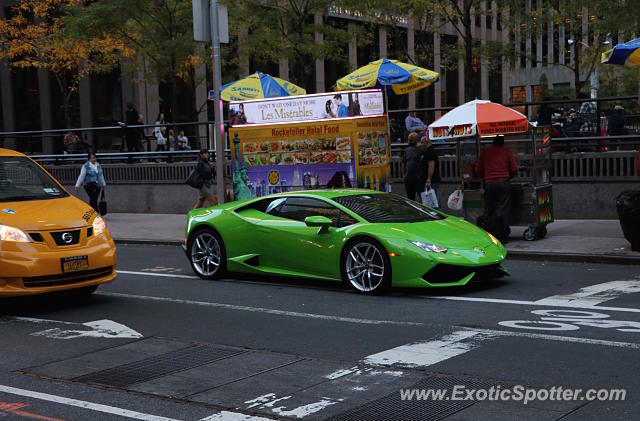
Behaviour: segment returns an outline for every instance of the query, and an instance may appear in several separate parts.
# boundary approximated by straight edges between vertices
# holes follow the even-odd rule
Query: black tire
[[[524,232],[523,234],[523,238],[527,241],[533,241],[537,239],[536,233],[536,229],[532,227],[528,227]]]
[[[212,280],[220,278],[226,271],[226,252],[224,244],[219,234],[213,229],[209,227],[202,227],[195,230],[189,237],[187,248],[187,256],[194,272],[203,279],[208,280]],[[209,260],[211,265],[216,259],[219,263],[214,270],[208,272],[205,268],[205,262],[199,265],[196,261],[196,255],[200,255]],[[204,241],[209,241],[214,239],[218,249],[218,253],[216,253],[216,248],[212,247],[209,253],[205,253],[202,247]],[[206,244],[212,244],[210,241]],[[197,243],[200,239],[200,244]]]
[[[387,251],[379,242],[372,238],[368,237],[356,237],[345,244],[340,261],[343,283],[359,293],[370,295],[382,294],[388,291],[391,286],[392,272],[391,262]],[[363,258],[362,250],[368,250],[365,254],[371,253],[371,255],[366,267],[360,273],[367,271],[367,278],[365,281],[364,274],[361,283],[348,274],[350,270],[353,271],[356,261],[349,255],[352,251],[357,258]],[[376,276],[375,270],[381,267],[381,275]],[[370,280],[373,275],[374,281]],[[360,253],[356,252],[356,247]],[[368,280],[368,287],[366,284]]]

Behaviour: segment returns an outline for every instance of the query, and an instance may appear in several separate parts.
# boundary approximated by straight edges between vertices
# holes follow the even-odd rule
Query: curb
[[[182,246],[183,242],[175,240],[152,240],[130,239],[114,239],[114,244],[125,245],[138,245],[161,246]]]
[[[617,255],[595,254],[562,253],[542,252],[513,251],[507,250],[507,259],[518,260],[543,261],[562,262],[587,263],[626,265],[640,265],[640,256],[627,256]]]
[[[560,253],[527,251],[512,251],[507,249],[507,259],[518,260],[541,261],[563,262],[586,263],[629,265],[640,265],[640,254],[637,256],[631,256],[596,254]],[[183,242],[176,240],[152,240],[130,239],[121,238],[119,239],[113,239],[115,243],[121,245],[137,245],[160,246],[182,246]]]

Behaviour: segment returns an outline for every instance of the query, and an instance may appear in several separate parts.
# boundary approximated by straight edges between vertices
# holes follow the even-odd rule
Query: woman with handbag
[[[213,163],[209,162],[209,151],[206,149],[201,149],[200,154],[200,158],[195,170],[198,175],[198,187],[200,195],[193,209],[204,207],[205,200],[208,200],[211,206],[217,205],[217,199],[212,192],[213,176],[212,167]]]
[[[93,152],[89,152],[87,161],[82,165],[80,174],[75,185],[76,191],[78,190],[80,186],[83,186],[89,197],[91,207],[99,212],[98,198],[102,189],[106,188],[106,184],[101,166],[97,161],[96,154]]]

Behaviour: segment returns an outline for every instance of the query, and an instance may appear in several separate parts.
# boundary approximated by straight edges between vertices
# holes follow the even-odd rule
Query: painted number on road
[[[516,320],[499,322],[499,325],[512,328],[535,330],[560,331],[571,331],[580,329],[581,326],[602,328],[609,329],[615,329],[622,332],[640,332],[640,322],[632,321],[610,320],[608,314],[587,311],[567,310],[535,310],[530,313],[540,317],[540,320]]]

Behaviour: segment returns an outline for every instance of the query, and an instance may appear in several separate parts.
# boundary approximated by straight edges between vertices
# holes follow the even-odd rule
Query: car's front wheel
[[[194,233],[189,242],[187,252],[191,265],[196,274],[202,278],[210,280],[218,278],[224,272],[226,260],[224,245],[219,235],[213,230],[209,228],[203,228]]]
[[[342,271],[345,281],[358,292],[369,294],[383,293],[390,287],[391,271],[390,260],[387,253],[379,243],[370,239],[363,238],[354,241],[347,245],[342,260]]]

